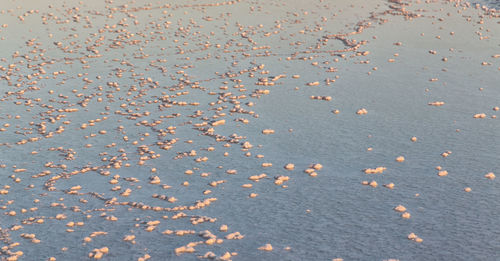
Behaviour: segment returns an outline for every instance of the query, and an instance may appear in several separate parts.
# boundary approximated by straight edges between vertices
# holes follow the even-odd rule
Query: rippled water
[[[148,253],[152,260],[195,260],[209,251],[220,257],[227,252],[237,252],[232,260],[383,260],[391,258],[403,260],[500,260],[499,222],[500,211],[498,178],[491,180],[484,177],[488,172],[500,173],[500,122],[493,108],[500,105],[498,82],[500,30],[497,17],[482,17],[479,9],[466,9],[462,13],[446,2],[414,4],[404,8],[412,12],[402,16],[402,6],[386,1],[236,1],[230,5],[209,5],[209,0],[179,3],[116,1],[54,1],[52,8],[42,2],[9,1],[0,11],[1,24],[9,24],[0,31],[1,82],[0,120],[4,129],[0,134],[1,185],[9,194],[0,195],[2,246],[11,246],[10,252],[23,251],[22,260],[85,260],[94,249],[108,247],[104,260],[136,260]],[[225,241],[219,244],[197,244],[194,253],[176,253],[176,248],[207,240],[198,234],[206,229]],[[357,23],[366,25],[362,32],[345,36],[351,45],[362,42],[354,51],[332,35],[355,32]],[[178,210],[174,206],[192,206],[211,197],[217,199],[204,208]],[[303,172],[314,163],[323,164],[315,178]],[[412,217],[406,220],[392,208],[403,204]],[[387,167],[382,174],[364,174],[364,168]],[[245,237],[239,240],[226,239],[227,234],[238,231]],[[187,230],[195,233],[179,236],[161,232]],[[274,183],[279,175],[289,176],[283,187]],[[265,172],[268,176],[257,182],[248,178]],[[272,244],[273,252],[257,250],[266,243]],[[176,203],[160,199],[153,194],[177,198]],[[445,177],[438,177],[438,165],[450,173]],[[162,207],[159,211],[140,209],[142,205]],[[282,168],[287,162],[296,164],[293,172]],[[225,125],[211,127],[210,123],[225,118]],[[408,240],[409,233],[415,233],[423,242]],[[377,181],[378,187],[364,186],[362,181]],[[159,176],[161,184],[150,184],[151,176]],[[330,96],[332,100],[315,100],[311,96]],[[128,235],[135,235],[135,243],[122,240]],[[260,77],[275,85],[258,85]],[[441,107],[427,105],[435,101],[446,102]],[[148,232],[149,221],[161,221]],[[245,140],[254,146],[250,149],[241,148]],[[263,135],[263,129],[273,129],[275,134]],[[223,223],[229,226],[228,232],[218,230]],[[366,115],[355,114],[361,108],[368,110]],[[381,186],[393,182],[394,190]],[[3,249],[0,258],[12,255]],[[214,181],[225,181],[217,186],[209,185]],[[90,236],[98,230],[108,234]],[[472,117],[485,112],[485,119]],[[227,170],[238,170],[236,175],[227,174]],[[242,188],[242,184],[253,184],[252,188]],[[187,217],[174,218],[182,211]],[[405,162],[395,162],[402,154]],[[41,241],[33,243],[30,234]],[[193,224],[199,217],[208,219]],[[85,222],[73,227],[70,222]],[[77,107],[75,112],[62,110]],[[36,175],[48,170],[47,176]]]

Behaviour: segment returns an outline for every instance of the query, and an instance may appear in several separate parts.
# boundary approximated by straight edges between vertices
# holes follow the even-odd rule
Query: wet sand
[[[0,8],[0,136],[0,259],[7,260],[337,260],[496,260],[500,258],[498,232],[500,148],[499,115],[500,99],[500,12],[487,7],[460,1],[242,1],[187,1],[179,2],[115,1],[54,1],[50,3],[10,1]]]

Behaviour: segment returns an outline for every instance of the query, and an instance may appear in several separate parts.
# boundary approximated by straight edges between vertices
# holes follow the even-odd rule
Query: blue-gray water
[[[489,6],[487,7],[492,8],[499,9],[500,7],[500,1],[496,0],[485,0],[481,1],[476,1],[472,3],[480,3],[478,4]]]
[[[402,5],[386,1],[236,1],[217,5],[212,1],[156,2],[140,1],[53,1],[52,6],[40,1],[10,1],[0,8],[0,86],[3,95],[0,104],[0,188],[1,259],[18,255],[20,260],[88,260],[94,249],[109,247],[102,260],[136,260],[149,254],[151,260],[196,260],[210,251],[219,257],[235,251],[232,260],[389,260],[500,260],[499,219],[500,211],[498,178],[489,180],[485,175],[500,173],[499,105],[500,34],[499,17],[484,15],[483,10],[443,2]],[[208,230],[224,242],[206,243],[200,233]],[[206,207],[178,210],[175,206],[191,206],[208,199],[214,200]],[[317,162],[323,165],[314,178],[303,171]],[[405,220],[393,207],[403,205],[412,216]],[[382,174],[364,174],[365,168],[387,167]],[[174,250],[193,242],[194,253],[181,253]],[[350,50],[336,35],[341,34],[358,49]],[[225,239],[233,231],[245,236],[238,240]],[[257,250],[268,242],[273,246],[272,252]],[[281,185],[274,184],[279,175],[290,178]],[[248,178],[264,173],[268,176],[257,182]],[[211,126],[211,122],[225,118],[225,125]],[[363,181],[377,181],[377,187],[362,185]],[[310,96],[330,96],[332,100],[316,100]],[[150,184],[151,176],[159,176],[160,184]],[[293,171],[283,169],[288,162],[296,165]],[[423,242],[407,239],[414,232]],[[438,165],[449,175],[438,177]],[[273,129],[275,134],[263,135],[263,129]],[[439,101],[445,102],[441,107],[427,104]],[[355,114],[361,108],[368,110],[366,115]],[[135,236],[134,242],[123,240],[128,235]],[[248,149],[241,147],[246,141],[254,146]],[[174,235],[180,231],[190,231],[185,236]],[[222,224],[228,225],[228,231],[219,231]],[[393,190],[382,186],[394,182]],[[404,162],[396,162],[397,156],[404,156]],[[360,24],[366,27],[353,34]],[[484,112],[485,118],[473,118]],[[151,227],[149,221],[161,221]]]

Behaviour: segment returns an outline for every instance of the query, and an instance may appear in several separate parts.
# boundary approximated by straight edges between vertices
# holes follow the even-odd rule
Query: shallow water
[[[2,239],[2,259],[22,250],[21,260],[85,260],[95,248],[108,247],[104,260],[136,260],[148,254],[152,260],[196,260],[209,250],[219,257],[228,252],[236,252],[232,260],[383,260],[391,258],[403,260],[500,260],[498,182],[484,177],[488,172],[499,173],[500,125],[493,108],[500,105],[500,90],[498,86],[500,29],[498,16],[444,2],[403,5],[384,1],[259,1],[207,6],[208,0],[177,3],[110,1],[83,3],[76,1],[55,1],[52,8],[45,3],[12,1],[0,8],[2,22],[0,59],[3,95],[0,105],[0,144],[1,184],[9,193],[0,196]],[[370,23],[360,34],[349,34],[346,39],[366,42],[355,50],[339,51],[348,47],[330,35],[353,32],[359,22]],[[210,246],[198,233],[209,230],[224,242]],[[174,206],[191,206],[210,197],[218,199],[203,208],[178,210]],[[303,172],[316,162],[324,165],[314,178]],[[174,249],[199,241],[192,253],[176,253]],[[392,208],[403,204],[412,217],[405,220]],[[179,236],[161,233],[166,230],[193,230],[194,234]],[[365,174],[362,170],[382,166],[388,168],[381,174]],[[131,202],[163,208],[158,211],[115,202]],[[278,175],[290,176],[284,187],[273,184]],[[245,237],[239,240],[224,239],[227,234],[238,231]],[[176,203],[151,197],[155,194],[177,198]],[[148,221],[161,221],[151,232],[146,231]],[[268,176],[255,183],[248,177],[264,173]],[[420,243],[406,239],[411,232],[424,240]],[[260,78],[267,78],[274,86],[256,85]],[[438,177],[437,165],[448,171],[448,177]],[[271,252],[257,250],[268,242],[274,246]],[[225,125],[210,127],[210,122],[225,118]],[[374,179],[379,185],[375,188],[360,184]],[[199,217],[212,218],[212,222],[191,223]],[[160,184],[149,184],[151,175],[160,177]],[[292,172],[282,168],[287,162],[296,164]],[[309,96],[332,96],[330,101],[313,99]],[[39,244],[22,237],[34,233]],[[108,232],[85,241],[95,231]],[[127,235],[135,235],[134,243],[122,240]],[[250,149],[241,149],[245,140],[254,146]],[[428,106],[434,101],[445,101],[443,106]],[[200,104],[181,106],[175,102],[196,102]],[[68,227],[70,222],[84,222],[83,226]],[[367,108],[367,115],[356,115],[360,108]],[[221,224],[228,224],[229,231],[218,231]],[[263,129],[273,129],[275,134],[263,135]],[[214,187],[209,184],[214,181],[226,181]],[[394,190],[381,186],[393,182]],[[69,108],[79,109],[74,112],[57,111]],[[49,169],[47,176],[33,176]],[[65,214],[64,220],[56,219],[56,214]],[[485,112],[485,119],[472,117]],[[174,219],[181,211],[188,216]],[[255,94],[265,88],[270,94]],[[129,197],[120,193],[131,188]],[[318,86],[306,85],[317,80]],[[395,161],[402,154],[404,162]],[[225,173],[234,169],[237,175]],[[252,188],[240,187],[250,183]]]
[[[496,0],[485,0],[481,1],[477,1],[473,3],[477,3],[488,6],[490,8],[494,8],[499,9],[500,7],[500,1]]]

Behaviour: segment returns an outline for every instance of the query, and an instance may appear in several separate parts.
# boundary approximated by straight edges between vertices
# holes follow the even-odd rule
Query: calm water
[[[499,222],[500,208],[498,179],[490,180],[483,176],[490,172],[500,173],[500,123],[493,108],[500,105],[498,78],[500,30],[497,18],[487,18],[480,24],[479,10],[469,8],[459,15],[453,6],[441,3],[415,4],[406,8],[424,16],[409,20],[393,11],[387,1],[259,1],[210,6],[211,1],[186,1],[185,6],[178,3],[127,1],[80,3],[76,1],[55,1],[52,7],[37,1],[10,1],[0,8],[1,24],[9,24],[0,31],[3,100],[0,104],[0,117],[4,130],[0,134],[0,183],[9,193],[0,196],[0,227],[5,233],[1,246],[19,242],[11,251],[23,251],[22,260],[86,260],[94,248],[109,247],[103,260],[136,260],[148,253],[152,260],[195,260],[209,251],[220,257],[227,252],[238,252],[232,260],[383,260],[391,258],[403,260],[500,260]],[[360,21],[372,25],[346,39],[366,42],[355,51],[333,52],[347,47],[330,35],[352,32]],[[194,253],[175,254],[175,248],[206,240],[197,234],[206,230],[225,241],[219,244],[197,244]],[[178,211],[174,209],[145,210],[125,204],[131,202],[160,207],[190,206],[209,198],[218,198],[205,208]],[[315,178],[303,172],[313,163],[323,164]],[[392,208],[404,204],[412,218],[404,219]],[[381,174],[365,175],[362,170],[382,166],[388,169]],[[286,187],[275,185],[275,176],[287,175]],[[238,231],[245,237],[239,240],[226,239],[227,234]],[[194,232],[183,236],[161,233],[167,230]],[[268,242],[274,246],[271,252],[256,250]],[[419,243],[406,239],[412,232],[424,240]],[[154,194],[177,198],[176,203],[156,198]],[[263,173],[268,176],[255,183],[248,178]],[[210,122],[225,118],[225,125],[211,127]],[[360,184],[374,179],[379,185],[375,188]],[[287,162],[296,164],[292,172],[282,168]],[[330,101],[313,99],[309,96],[332,96]],[[149,184],[152,176],[159,176],[161,184]],[[437,165],[450,174],[439,178]],[[429,106],[428,102],[445,101],[441,107]],[[127,235],[135,235],[135,243],[122,240]],[[161,221],[147,232],[148,221]],[[246,140],[254,146],[248,150],[241,149]],[[275,85],[256,85],[264,78]],[[356,115],[360,108],[367,108],[367,115]],[[273,129],[275,134],[263,135],[263,129]],[[487,115],[481,120],[472,117],[481,112]],[[224,223],[230,228],[227,232],[218,230]],[[394,190],[381,186],[393,182]],[[238,170],[236,175],[227,174],[226,170]],[[98,230],[108,234],[90,236]],[[68,222],[85,222],[74,227]],[[405,162],[394,161],[401,154]],[[270,94],[257,94],[265,88]],[[225,181],[214,187],[212,181]],[[29,233],[41,242],[33,242]],[[50,174],[34,176],[47,170]],[[49,179],[60,176],[53,184]],[[306,85],[318,81],[318,86]],[[81,172],[86,167],[97,168]],[[187,216],[175,218],[181,212]]]
[[[496,0],[485,0],[483,1],[477,1],[477,3],[485,5],[489,7],[490,8],[496,8],[496,9],[500,8],[500,1]]]

